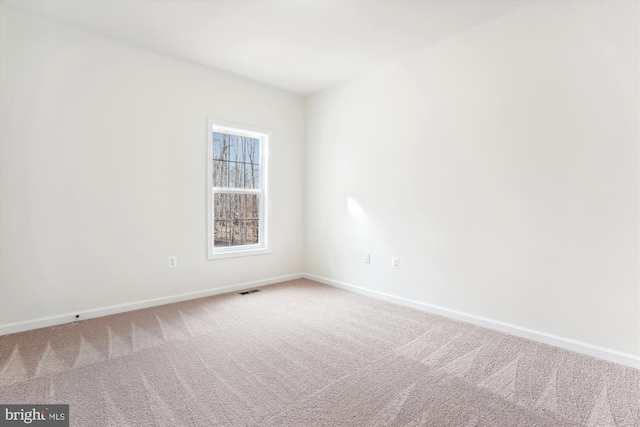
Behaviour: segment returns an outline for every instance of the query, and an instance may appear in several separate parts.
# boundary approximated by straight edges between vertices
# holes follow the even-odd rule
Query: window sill
[[[228,250],[213,251],[208,254],[208,260],[212,260],[238,257],[259,255],[268,254],[272,252],[269,248],[259,247],[255,247],[257,248],[227,249]]]

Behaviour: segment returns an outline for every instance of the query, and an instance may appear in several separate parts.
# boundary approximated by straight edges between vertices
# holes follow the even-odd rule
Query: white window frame
[[[271,253],[269,242],[269,228],[270,200],[268,192],[269,166],[269,145],[270,133],[264,130],[231,124],[208,118],[207,127],[207,250],[209,260]],[[243,189],[220,187],[213,187],[213,132],[230,134],[258,139],[260,143],[260,185],[258,189]],[[244,194],[256,194],[260,195],[259,233],[258,244],[232,246],[214,247],[213,222],[215,193]]]

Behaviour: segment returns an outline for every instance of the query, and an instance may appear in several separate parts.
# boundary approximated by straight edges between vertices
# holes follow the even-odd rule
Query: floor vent
[[[258,289],[253,289],[255,290],[251,290],[240,292],[237,294],[243,295],[252,294],[250,293],[260,292],[260,290]]]

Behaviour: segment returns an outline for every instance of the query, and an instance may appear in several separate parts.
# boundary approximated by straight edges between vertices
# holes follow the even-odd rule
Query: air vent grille
[[[246,295],[257,292],[261,292],[260,291],[259,289],[252,289],[254,290],[250,290],[237,293],[241,295]]]

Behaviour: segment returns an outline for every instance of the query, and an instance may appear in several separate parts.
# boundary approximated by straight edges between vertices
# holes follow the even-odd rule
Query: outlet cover
[[[178,264],[177,256],[169,256],[168,263],[169,268],[177,268]]]

